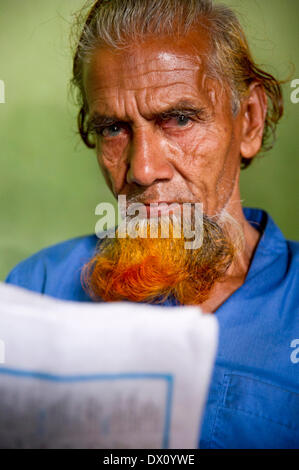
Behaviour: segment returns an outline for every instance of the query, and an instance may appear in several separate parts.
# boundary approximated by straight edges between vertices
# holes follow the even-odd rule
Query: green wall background
[[[73,13],[83,4],[83,0],[0,0],[0,79],[4,80],[6,88],[6,103],[0,105],[0,279],[4,279],[9,270],[19,261],[44,247],[75,236],[92,233],[97,219],[94,213],[95,206],[102,201],[114,201],[106,186],[98,168],[94,154],[84,147],[76,133],[75,117],[76,110],[69,96],[68,80],[71,72],[71,56],[69,42],[69,33]],[[298,138],[299,106],[290,102],[290,84],[284,86],[286,110],[284,119],[280,125],[276,147],[242,173],[241,182],[243,205],[267,209],[287,237],[297,239],[299,234],[298,217]],[[299,2],[295,0],[223,0],[235,8],[239,13],[258,63],[267,66],[268,70],[282,78],[288,75],[291,61],[296,68],[292,78],[299,78]]]

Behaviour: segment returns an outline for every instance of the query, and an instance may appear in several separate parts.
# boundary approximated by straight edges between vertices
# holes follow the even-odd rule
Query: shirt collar
[[[258,296],[263,296],[267,292],[272,290],[281,283],[287,270],[288,258],[288,253],[287,242],[281,231],[267,212],[263,210],[254,208],[243,208],[243,212],[248,222],[262,233],[254,253],[251,262],[246,278],[243,284],[222,304],[218,308],[215,313],[221,313],[228,305],[237,301],[241,298],[244,299],[252,299]]]
[[[255,228],[261,232],[261,237],[255,250],[245,282],[246,282],[260,271],[266,268],[268,264],[272,262],[274,258],[285,253],[287,249],[286,240],[281,231],[267,212],[263,210],[254,208],[243,208],[244,215],[249,223]]]

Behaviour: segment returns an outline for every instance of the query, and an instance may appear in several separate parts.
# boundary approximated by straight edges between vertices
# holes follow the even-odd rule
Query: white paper
[[[0,338],[3,342],[5,355],[4,363],[0,364],[0,448],[66,448],[129,449],[198,448],[201,420],[217,346],[218,326],[213,314],[202,314],[198,307],[168,307],[126,302],[108,303],[79,303],[59,300],[0,283]]]

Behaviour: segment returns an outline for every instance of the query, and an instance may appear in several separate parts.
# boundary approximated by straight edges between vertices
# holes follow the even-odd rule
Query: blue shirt
[[[233,293],[215,312],[220,325],[220,333],[218,350],[200,434],[199,444],[201,448],[299,448],[299,292],[298,277],[299,243],[286,240],[279,229],[268,214],[262,210],[245,208],[244,213],[247,219],[253,226],[261,231],[262,235],[256,249],[244,284]],[[6,282],[62,299],[81,301],[90,301],[80,285],[80,272],[83,265],[92,257],[99,240],[94,234],[73,239],[42,250],[16,266],[7,277]]]

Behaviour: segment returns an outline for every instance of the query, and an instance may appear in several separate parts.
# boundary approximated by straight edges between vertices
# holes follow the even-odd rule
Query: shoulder
[[[288,251],[289,257],[289,269],[297,276],[299,276],[299,242],[291,240],[287,240]]]
[[[284,311],[289,310],[293,319],[295,314],[297,324],[298,326],[299,316],[298,317],[299,309],[299,293],[298,289],[299,279],[299,244],[298,242],[286,239],[286,252],[285,256],[282,256],[283,263],[281,263],[282,267],[282,280],[280,288],[283,293],[282,301],[284,306]]]
[[[5,282],[17,285],[35,291],[51,295],[60,291],[63,286],[66,287],[68,280],[74,281],[75,277],[78,281],[78,275],[83,265],[92,257],[99,239],[94,235],[88,235],[70,239],[48,247],[41,250],[24,260],[15,266],[8,275]]]
[[[299,260],[299,242],[291,240],[287,240],[287,241],[289,248],[291,254],[294,259],[298,262]]]

